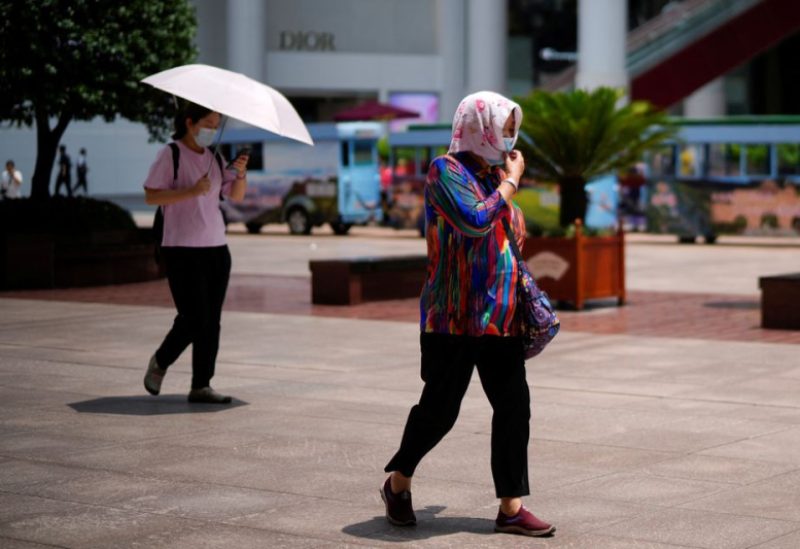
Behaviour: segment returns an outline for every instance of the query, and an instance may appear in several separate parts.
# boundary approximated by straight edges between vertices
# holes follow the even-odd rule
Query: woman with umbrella
[[[226,243],[225,228],[220,209],[220,197],[225,194],[234,200],[244,199],[247,183],[246,177],[247,155],[238,157],[229,169],[224,170],[209,147],[213,142],[221,121],[220,113],[190,102],[175,118],[174,142],[159,152],[144,183],[146,203],[162,207],[164,220],[161,246],[170,289],[177,311],[173,326],[149,362],[144,380],[145,390],[154,395],[158,395],[167,369],[192,343],[192,382],[188,400],[194,402],[226,404],[231,402],[231,397],[222,395],[211,388],[210,381],[213,376],[219,344],[221,312],[227,288],[231,266],[231,257]]]

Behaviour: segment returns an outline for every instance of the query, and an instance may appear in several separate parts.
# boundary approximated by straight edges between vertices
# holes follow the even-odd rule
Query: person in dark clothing
[[[59,195],[62,185],[66,187],[66,195],[72,197],[73,195],[71,183],[71,172],[72,164],[70,156],[67,154],[65,145],[60,145],[59,150],[60,154],[59,159],[59,171],[56,179],[54,195]]]
[[[74,190],[77,194],[78,188],[83,188],[84,195],[88,195],[88,189],[87,176],[88,168],[85,148],[81,148],[76,164],[76,171],[77,181]]]

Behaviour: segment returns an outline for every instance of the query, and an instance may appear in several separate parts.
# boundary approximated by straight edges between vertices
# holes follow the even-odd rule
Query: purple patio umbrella
[[[417,118],[421,115],[416,112],[404,109],[387,104],[377,102],[373,100],[363,103],[352,108],[340,111],[334,115],[334,120],[338,122],[346,121],[385,120],[390,120],[406,118]]]

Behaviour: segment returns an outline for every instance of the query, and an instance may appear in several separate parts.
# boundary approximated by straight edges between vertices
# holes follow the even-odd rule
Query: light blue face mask
[[[511,137],[504,137],[503,140],[504,142],[505,152],[508,153],[512,152],[516,139],[517,138]]]
[[[194,135],[195,142],[202,147],[208,147],[213,144],[217,129],[207,128],[200,128],[197,134]]]

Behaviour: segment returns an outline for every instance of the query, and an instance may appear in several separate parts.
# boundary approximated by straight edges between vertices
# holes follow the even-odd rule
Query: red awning
[[[334,121],[354,121],[377,120],[390,120],[408,118],[417,118],[421,115],[416,112],[404,109],[375,101],[368,101],[355,107],[338,112],[334,116]]]

